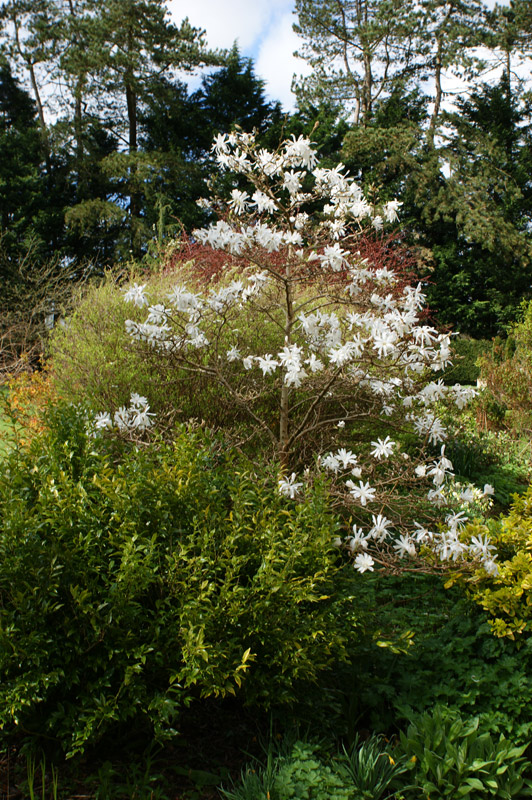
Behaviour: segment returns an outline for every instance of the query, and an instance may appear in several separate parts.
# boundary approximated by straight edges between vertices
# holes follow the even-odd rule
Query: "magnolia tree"
[[[213,148],[221,168],[234,174],[234,187],[227,202],[210,201],[220,220],[193,233],[197,241],[240,258],[244,267],[206,290],[194,284],[192,271],[163,298],[151,296],[146,284],[128,286],[124,300],[148,311],[144,321],[127,320],[128,334],[181,375],[201,376],[217,387],[272,449],[280,465],[279,491],[292,499],[304,493],[308,474],[299,478],[294,470],[313,455],[332,478],[332,495],[348,505],[354,524],[342,544],[351,551],[358,571],[372,570],[376,562],[393,566],[399,559],[414,559],[421,548],[441,560],[482,562],[489,571],[497,570],[488,540],[464,542],[459,531],[467,513],[447,511],[446,525],[432,531],[425,514],[423,525],[412,522],[411,504],[414,495],[437,508],[442,521],[451,493],[445,489],[453,467],[445,453],[445,429],[433,408],[444,400],[462,408],[473,393],[469,388],[445,386],[436,374],[450,362],[450,337],[425,324],[421,286],[412,286],[388,269],[366,262],[357,251],[357,236],[370,225],[377,230],[396,221],[400,204],[394,200],[379,207],[369,204],[356,182],[344,174],[344,168],[320,169],[311,142],[304,138],[285,140],[274,153],[258,147],[252,134],[234,133],[217,137]],[[130,408],[119,410],[116,425],[143,429],[153,423],[145,399],[133,396]],[[111,416],[102,413],[96,422],[97,427],[113,426]],[[467,486],[459,499],[467,502]],[[410,436],[408,450],[402,444]],[[415,452],[410,442],[417,437]]]

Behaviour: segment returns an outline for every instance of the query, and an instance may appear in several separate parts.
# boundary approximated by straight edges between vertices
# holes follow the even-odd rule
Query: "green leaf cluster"
[[[455,709],[462,717],[479,716],[482,728],[497,737],[502,734],[517,744],[529,743],[532,733],[530,710],[532,699],[532,639],[513,641],[507,637],[497,638],[491,633],[488,614],[456,587],[445,589],[441,577],[424,575],[381,576],[372,576],[360,584],[357,599],[359,611],[369,629],[387,624],[398,631],[410,626],[413,642],[406,652],[400,653],[370,645],[358,648],[351,665],[339,665],[336,671],[339,691],[344,690],[346,703],[343,717],[339,709],[335,728],[343,730],[346,716],[352,727],[387,732],[414,714],[428,712],[437,704]]]
[[[412,774],[412,785],[405,790],[405,797],[421,797],[435,799],[440,798],[463,798],[467,800],[484,800],[489,797],[510,800],[517,797],[529,797],[532,793],[532,782],[524,777],[524,772],[531,765],[523,755],[527,745],[516,747],[501,735],[497,741],[489,733],[480,731],[478,718],[462,719],[459,714],[442,706],[436,706],[433,710],[413,719],[406,732],[400,734],[400,745],[411,766]]]

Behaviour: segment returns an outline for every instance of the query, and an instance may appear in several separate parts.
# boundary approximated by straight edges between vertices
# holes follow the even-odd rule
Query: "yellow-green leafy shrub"
[[[181,433],[174,445],[124,451],[119,464],[113,465],[102,441],[86,436],[84,414],[71,406],[56,407],[44,436],[34,439],[27,451],[11,453],[3,462],[0,477],[0,718],[4,737],[16,731],[58,742],[67,754],[79,752],[118,726],[150,725],[156,738],[173,735],[186,708],[204,698],[238,695],[244,703],[263,707],[291,701],[347,651],[359,636],[356,608],[344,590],[332,541],[338,522],[328,508],[325,487],[316,484],[300,503],[281,496],[274,482],[259,474],[242,471],[217,444],[200,433]]]
[[[532,629],[532,486],[524,494],[515,498],[508,515],[486,524],[475,523],[468,525],[464,533],[468,538],[490,536],[498,552],[498,575],[488,576],[482,569],[467,578],[467,585],[475,601],[490,614],[492,630],[498,636],[508,636],[513,639],[516,634],[529,633]]]

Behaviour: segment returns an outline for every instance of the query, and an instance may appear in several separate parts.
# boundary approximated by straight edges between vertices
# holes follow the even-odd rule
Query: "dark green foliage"
[[[127,722],[131,729],[149,726],[157,739],[179,730],[183,709],[206,698],[238,694],[244,703],[262,707],[289,703],[337,659],[347,658],[347,640],[352,648],[357,637],[357,611],[335,584],[337,554],[331,543],[338,523],[327,509],[324,487],[317,485],[300,505],[282,498],[268,480],[242,470],[224,455],[224,448],[201,435],[183,432],[172,446],[125,452],[114,467],[102,444],[86,435],[84,413],[72,407],[58,406],[51,415],[49,433],[27,452],[12,452],[3,463],[0,481],[0,594],[1,600],[0,713],[6,737],[18,728],[27,737],[52,739],[71,755]]]
[[[340,668],[339,680],[346,693],[346,714],[360,726],[388,732],[402,725],[401,720],[415,713],[428,712],[437,704],[458,710],[464,719],[478,715],[484,730],[489,730],[495,738],[503,733],[509,740],[522,744],[528,743],[532,732],[531,718],[532,700],[532,646],[530,642],[515,643],[507,639],[497,639],[492,635],[487,615],[457,589],[444,589],[443,580],[436,576],[404,576],[398,577],[372,576],[365,581],[358,594],[359,611],[370,627],[379,627],[386,620],[398,630],[411,629],[414,642],[405,654],[372,646],[357,654],[352,668]]]
[[[444,371],[443,376],[444,383],[452,384],[457,383],[465,385],[476,385],[478,379],[480,375],[480,367],[478,364],[478,359],[490,350],[492,345],[491,341],[487,340],[477,340],[464,337],[457,337],[452,340],[453,364]]]
[[[496,86],[484,85],[459,102],[459,113],[444,118],[453,131],[440,155],[450,163],[451,173],[447,179],[436,173],[423,192],[419,181],[417,205],[425,194],[422,213],[428,225],[424,228],[431,244],[434,261],[433,279],[427,288],[428,300],[442,324],[451,324],[464,333],[479,338],[494,335],[515,318],[522,298],[530,295],[529,265],[530,255],[529,225],[531,217],[529,112],[512,92],[506,74]]]
[[[30,97],[13,75],[9,64],[0,57],[0,233],[3,253],[6,257],[0,267],[0,276],[5,283],[17,280],[16,258],[24,251],[27,239],[32,239],[38,243],[42,258],[50,254],[50,243],[60,235],[62,224],[56,191],[50,184],[46,171],[46,148],[37,119],[36,108]],[[64,188],[58,174],[57,179],[59,189]],[[59,165],[54,163],[54,169]]]
[[[459,478],[467,480],[482,488],[487,483],[493,486],[495,490],[494,498],[501,508],[508,507],[513,495],[524,491],[530,479],[531,467],[531,456],[529,442],[524,438],[516,438],[502,431],[495,432],[485,431],[474,432],[467,426],[456,431],[446,443],[446,451],[453,464],[455,473]]]
[[[255,75],[251,60],[241,56],[236,45],[230,51],[225,65],[220,69],[203,76],[200,88],[188,96],[184,83],[160,79],[154,83],[150,94],[146,96],[139,115],[141,147],[158,159],[158,174],[154,174],[143,185],[145,214],[147,223],[156,224],[161,220],[159,210],[164,207],[163,235],[170,235],[177,219],[188,230],[203,223],[204,215],[195,202],[206,194],[206,181],[214,176],[215,166],[211,153],[213,139],[219,132],[227,132],[238,126],[247,131],[256,130],[263,137],[271,126],[280,134],[281,109],[279,103],[268,103],[265,97],[264,82]],[[280,137],[274,134],[275,147]]]
[[[37,125],[35,108],[28,94],[19,87],[7,63],[0,61],[0,151],[2,155],[0,163],[0,194],[2,198],[0,209],[0,227],[4,240],[4,246],[12,251],[28,231],[31,225],[32,217],[36,216],[42,204],[39,200],[39,192],[43,190],[42,174],[41,172],[44,155],[41,136]]]

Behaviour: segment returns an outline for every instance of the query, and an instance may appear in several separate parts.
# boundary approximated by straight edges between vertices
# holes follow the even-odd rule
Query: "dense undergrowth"
[[[208,797],[222,789],[227,798],[306,798],[449,797],[450,787],[464,797],[526,797],[532,697],[532,639],[493,636],[487,613],[471,600],[465,585],[446,589],[438,575],[359,576],[330,543],[345,522],[328,509],[325,483],[301,504],[270,490],[276,477],[243,457],[229,454],[222,439],[194,426],[176,429],[173,445],[160,442],[148,448],[89,434],[85,408],[54,402],[1,461],[2,698],[4,765],[10,764],[10,780],[30,791],[66,797],[81,787],[95,797]],[[29,417],[35,421],[37,393],[25,386],[12,389],[19,421],[26,391]]]

